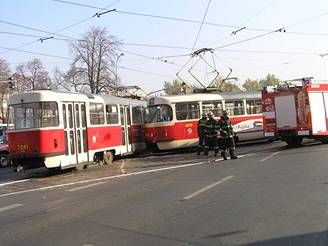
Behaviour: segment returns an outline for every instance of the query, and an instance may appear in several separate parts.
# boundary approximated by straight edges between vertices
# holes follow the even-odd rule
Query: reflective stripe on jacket
[[[201,118],[198,122],[198,134],[203,134],[205,132],[206,126],[207,118],[203,117],[205,118]]]
[[[235,135],[233,129],[232,124],[229,118],[230,117],[224,117],[222,115],[218,123],[218,124],[220,128],[220,133],[222,137],[226,137],[230,138],[234,136]]]
[[[213,118],[211,118],[207,120],[206,124],[206,128],[205,133],[206,133],[206,137],[216,137],[217,135],[218,126],[217,121]]]

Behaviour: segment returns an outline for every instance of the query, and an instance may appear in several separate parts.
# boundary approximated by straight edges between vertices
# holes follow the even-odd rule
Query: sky
[[[137,85],[147,92],[163,89],[163,82],[175,79],[178,71],[184,80],[191,84],[197,84],[187,72],[191,65],[195,63],[194,73],[199,80],[206,84],[213,78],[214,66],[222,76],[227,76],[230,67],[232,71],[231,77],[236,77],[240,86],[247,78],[256,79],[264,78],[270,72],[282,80],[311,76],[320,80],[328,80],[328,54],[328,31],[328,0],[210,0],[164,0],[67,0],[75,3],[110,9],[114,8],[118,11],[105,14],[98,18],[92,16],[100,10],[89,7],[84,7],[51,0],[1,0],[0,15],[0,58],[6,59],[11,65],[13,71],[18,64],[31,60],[36,57],[40,59],[47,70],[52,73],[56,67],[64,71],[69,68],[71,55],[67,41],[50,39],[43,42],[37,42],[38,38],[13,35],[4,32],[11,32],[39,36],[48,36],[43,33],[4,23],[8,22],[50,32],[55,32],[71,24],[87,20],[57,34],[78,38],[92,26],[106,27],[111,35],[116,36],[123,44],[120,51],[125,55],[120,56],[118,63],[118,73],[123,85]],[[206,65],[201,59],[197,64],[197,59],[190,56],[192,52],[202,48],[216,48],[213,53],[204,54],[204,58],[210,65]],[[188,22],[129,14],[125,12],[171,17],[196,21]],[[53,55],[59,57],[52,57],[9,50],[4,48],[17,49]],[[131,44],[170,46],[170,48],[137,46]],[[247,27],[233,35],[231,33],[243,27]],[[284,32],[271,32],[283,28]],[[200,24],[205,15],[205,23]],[[186,67],[180,68],[187,63]]]

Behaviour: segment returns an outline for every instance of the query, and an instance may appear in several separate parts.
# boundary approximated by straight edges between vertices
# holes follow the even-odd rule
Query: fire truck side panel
[[[313,135],[328,135],[328,130],[327,123],[328,125],[327,119],[328,99],[328,93],[320,92],[310,92],[309,94],[309,98],[311,109],[311,113],[312,131]]]
[[[309,135],[309,118],[308,120],[310,109],[309,104],[308,95],[307,91],[302,90],[298,92],[296,96],[297,113],[298,125],[298,135]]]
[[[272,93],[262,93],[262,106],[263,118],[263,122],[264,136],[267,137],[273,137],[275,136],[276,128],[276,118],[274,100],[274,94]]]
[[[276,121],[278,131],[279,130],[285,130],[296,129],[297,127],[297,118],[295,100],[295,96],[294,94],[291,94],[287,95],[283,95],[274,97],[275,107]]]

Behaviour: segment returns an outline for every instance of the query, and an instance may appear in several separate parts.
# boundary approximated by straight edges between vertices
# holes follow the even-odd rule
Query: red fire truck
[[[281,82],[277,86],[264,88],[262,92],[262,103],[264,130],[265,137],[276,137],[281,139],[291,146],[296,146],[301,144],[303,138],[311,138],[320,140],[323,142],[328,142],[328,81],[316,81],[311,77]]]

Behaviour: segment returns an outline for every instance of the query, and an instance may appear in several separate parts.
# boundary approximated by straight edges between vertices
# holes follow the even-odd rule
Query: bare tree
[[[79,80],[72,82],[78,86],[75,88],[82,88],[86,87],[89,92],[97,94],[104,92],[107,93],[115,90],[117,86],[118,81],[116,73],[116,63],[118,55],[117,53],[120,43],[116,37],[108,34],[107,28],[92,27],[89,31],[82,35],[82,39],[76,42],[71,43],[71,51],[73,55],[74,62],[70,70],[73,74],[77,73]]]
[[[6,123],[6,104],[8,97],[9,91],[10,93],[10,88],[8,83],[11,72],[9,63],[5,60],[0,58],[0,104],[1,102],[0,109],[0,120],[2,123]]]
[[[62,72],[57,68],[55,69],[54,76],[54,82],[57,84],[58,88],[63,89],[69,91],[73,91],[77,92],[82,91],[87,91],[86,84],[84,81],[83,74],[79,69],[72,65],[67,72]]]
[[[52,89],[53,87],[51,79],[48,73],[43,66],[40,60],[36,58],[34,58],[34,59],[26,63],[19,64],[16,68],[16,72],[14,75],[16,82],[16,90],[19,92],[24,92],[33,90],[44,89]]]

